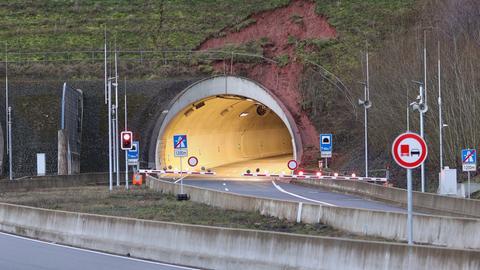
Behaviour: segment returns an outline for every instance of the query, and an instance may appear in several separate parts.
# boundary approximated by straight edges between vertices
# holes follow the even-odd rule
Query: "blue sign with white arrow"
[[[332,144],[333,146],[332,138],[332,134],[320,134],[320,138],[319,136],[320,141],[320,145],[321,157],[324,158],[331,158],[332,156]]]

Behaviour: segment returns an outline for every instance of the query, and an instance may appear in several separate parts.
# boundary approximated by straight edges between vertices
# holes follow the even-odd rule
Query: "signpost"
[[[127,161],[128,165],[134,166],[138,166],[137,167],[138,170],[139,156],[139,141],[133,141],[132,146],[133,147],[129,150],[127,150]]]
[[[189,166],[194,167],[198,164],[198,158],[194,157],[196,156],[192,156],[188,158],[188,162]]]
[[[324,158],[325,158],[325,168],[328,168],[328,158],[331,158],[332,156],[332,134],[320,134],[320,145],[321,157]]]
[[[182,157],[186,157],[188,156],[188,152],[187,135],[174,135],[173,137],[174,151],[174,156],[180,158],[180,181],[181,189],[180,194],[177,194],[177,199],[180,200],[184,200],[188,199],[186,195],[183,190],[183,186],[182,167]]]
[[[466,171],[468,175],[468,186],[467,190],[468,198],[470,198],[471,189],[470,188],[470,172],[472,171],[476,171],[477,167],[476,149],[463,149],[462,152],[462,168],[464,172]]]
[[[296,161],[294,160],[289,160],[287,164],[287,166],[290,170],[295,171],[293,170],[297,169],[298,165]]]
[[[428,150],[424,140],[419,134],[407,132],[400,135],[395,139],[392,148],[392,155],[397,164],[407,169],[407,211],[408,213],[407,222],[408,245],[413,245],[413,209],[412,174],[412,169],[418,167],[423,164],[428,154]]]

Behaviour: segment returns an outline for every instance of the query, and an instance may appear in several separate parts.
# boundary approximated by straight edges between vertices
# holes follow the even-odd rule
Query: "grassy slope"
[[[265,230],[313,235],[355,238],[361,239],[382,240],[354,235],[334,229],[329,226],[321,224],[307,224],[291,222],[272,217],[264,216],[257,212],[251,212],[226,210],[190,201],[177,202],[174,196],[164,194],[147,189],[134,187],[128,192],[122,188],[109,192],[107,187],[77,187],[73,188],[42,189],[25,192],[12,192],[0,194],[0,201],[43,208],[80,212],[154,220],[204,225],[249,229]]]

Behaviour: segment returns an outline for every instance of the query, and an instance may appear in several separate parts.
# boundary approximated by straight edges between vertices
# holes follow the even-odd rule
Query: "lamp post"
[[[420,135],[423,139],[424,137],[424,115],[428,110],[428,106],[426,102],[426,93],[424,90],[424,85],[422,82],[414,81],[413,82],[419,85],[419,94],[417,97],[417,101],[410,104],[411,105],[413,110],[417,110],[419,111],[420,119]],[[422,162],[421,169],[421,191],[425,193],[425,174],[424,165]]]
[[[366,61],[366,78],[365,82],[361,82],[361,83],[364,87],[364,98],[363,100],[359,99],[358,104],[364,107],[364,140],[365,162],[365,177],[368,177],[368,109],[371,108],[372,104],[369,98],[369,57],[368,52],[367,50],[365,55]]]

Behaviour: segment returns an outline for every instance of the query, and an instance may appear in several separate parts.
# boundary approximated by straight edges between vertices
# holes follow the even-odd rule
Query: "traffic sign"
[[[139,141],[133,141],[132,148],[129,150],[127,150],[127,161],[128,165],[137,165],[139,161]]]
[[[195,167],[198,163],[198,159],[194,156],[192,156],[188,158],[188,163],[191,167]]]
[[[320,134],[320,145],[321,157],[324,158],[331,158],[332,156],[332,134]]]
[[[419,134],[407,132],[400,135],[396,138],[392,146],[392,155],[397,164],[407,169],[412,169],[417,167],[421,165],[426,159],[428,152],[426,144],[424,140]]]
[[[463,171],[476,171],[477,167],[476,149],[463,149],[462,152],[462,165]]]
[[[287,167],[291,170],[293,170],[297,169],[298,165],[296,161],[294,160],[289,160],[287,164]]]
[[[187,136],[185,135],[175,135],[173,136],[174,152],[174,156],[177,157],[187,157],[188,155],[188,151]]]

